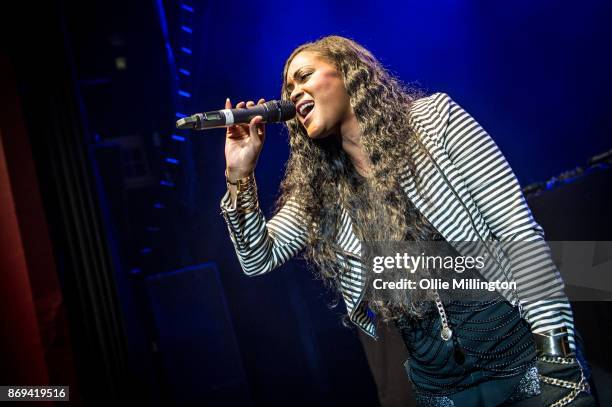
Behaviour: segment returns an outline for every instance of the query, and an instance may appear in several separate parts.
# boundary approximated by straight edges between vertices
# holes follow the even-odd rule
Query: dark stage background
[[[19,228],[6,235],[6,241],[23,240],[23,267],[18,270],[0,262],[6,280],[22,276],[19,287],[33,299],[21,309],[31,318],[29,327],[2,326],[8,349],[22,338],[40,337],[32,345],[40,354],[32,364],[46,373],[36,376],[24,368],[15,372],[20,352],[8,357],[0,384],[71,383],[74,400],[89,404],[122,397],[155,405],[179,404],[308,405],[388,405],[390,387],[377,389],[363,346],[369,350],[370,362],[380,368],[369,340],[342,326],[343,304],[332,307],[335,298],[301,261],[292,261],[268,275],[256,278],[243,276],[218,207],[224,188],[223,130],[194,133],[174,130],[174,122],[185,114],[222,108],[226,96],[234,101],[279,98],[283,61],[298,44],[332,33],[351,37],[366,46],[398,77],[429,92],[445,91],[478,120],[500,146],[524,187],[585,165],[588,158],[612,149],[611,76],[612,4],[604,1],[568,2],[549,1],[527,2],[440,1],[436,2],[209,2],[198,0],[96,0],[89,2],[52,1],[35,7],[24,4],[4,7],[2,62],[2,139],[10,200]],[[529,201],[551,240],[610,240],[610,169],[603,165],[592,174],[535,193]],[[286,133],[281,125],[268,125],[266,144],[256,172],[261,206],[270,215],[288,152]],[[610,335],[610,306],[606,304],[576,304],[578,326],[584,331],[588,352],[604,384],[609,384],[612,362],[601,334]],[[6,317],[16,309],[5,296]]]

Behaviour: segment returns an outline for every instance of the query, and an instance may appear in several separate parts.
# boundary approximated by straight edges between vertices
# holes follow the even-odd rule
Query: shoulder
[[[428,96],[417,99],[412,103],[409,113],[409,121],[411,125],[415,130],[427,133],[432,137],[436,138],[445,133],[448,127],[450,118],[451,106],[453,102],[451,98],[448,94],[441,92],[437,92]]]
[[[417,99],[412,103],[409,113],[411,119],[419,121],[424,121],[441,120],[448,117],[452,100],[450,96],[443,92],[437,92],[428,96]]]

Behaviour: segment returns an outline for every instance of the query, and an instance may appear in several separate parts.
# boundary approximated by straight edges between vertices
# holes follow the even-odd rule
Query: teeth
[[[314,106],[314,102],[306,102],[300,106],[299,111],[300,115],[304,116],[306,111],[311,107]]]

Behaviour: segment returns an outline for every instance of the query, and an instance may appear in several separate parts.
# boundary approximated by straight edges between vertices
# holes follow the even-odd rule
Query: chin
[[[308,135],[309,138],[317,138],[320,136],[320,132],[317,128],[313,128],[311,126],[308,128],[304,127],[307,135]],[[312,128],[312,129],[313,130],[309,130],[309,128]]]
[[[320,132],[316,131],[308,131],[308,130],[306,131],[309,138],[314,139],[320,138],[321,136]]]
[[[306,132],[309,138],[314,139],[318,139],[325,138],[329,136],[329,132],[326,131],[320,127],[312,125],[308,127],[312,129],[313,130],[306,129]]]
[[[308,137],[311,139],[321,139],[326,138],[330,135],[326,134],[325,134],[318,132],[314,132],[312,133],[308,133]]]

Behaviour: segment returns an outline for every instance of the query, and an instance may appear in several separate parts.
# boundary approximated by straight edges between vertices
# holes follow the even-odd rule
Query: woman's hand
[[[262,116],[256,116],[247,124],[234,125],[227,128],[225,150],[227,177],[232,181],[246,176],[254,170],[265,139],[265,129]],[[225,101],[225,108],[231,110],[232,106],[229,98]],[[241,102],[236,105],[236,109],[245,108],[245,103]],[[253,101],[246,102],[246,109],[255,105]],[[265,99],[260,99],[257,104],[263,104]]]

